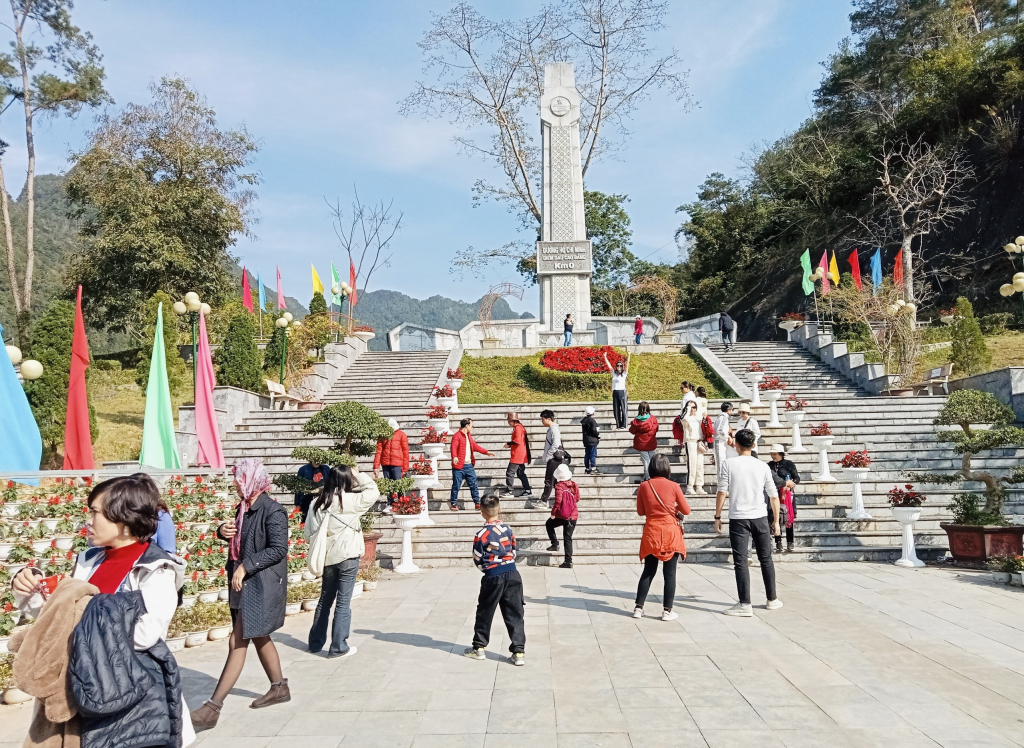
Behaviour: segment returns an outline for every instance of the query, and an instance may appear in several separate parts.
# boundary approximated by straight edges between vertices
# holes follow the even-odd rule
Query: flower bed
[[[550,350],[544,353],[540,361],[541,367],[554,371],[578,374],[607,374],[607,367],[604,360],[605,355],[613,368],[619,361],[625,362],[625,357],[619,353],[611,346],[593,347],[580,347],[566,347]]]
[[[535,389],[548,393],[593,392],[611,391],[611,377],[607,374],[583,374],[553,370],[537,365],[527,364],[522,372]]]

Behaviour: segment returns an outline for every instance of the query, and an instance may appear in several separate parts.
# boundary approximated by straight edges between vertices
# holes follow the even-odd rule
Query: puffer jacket
[[[654,415],[650,415],[647,419],[641,421],[637,418],[633,419],[629,427],[629,432],[634,435],[633,442],[633,449],[640,451],[649,451],[656,450],[657,446],[657,433],[659,426],[657,419]]]
[[[374,458],[373,466],[375,470],[383,465],[401,467],[404,474],[409,471],[410,459],[408,438],[404,431],[397,428],[390,439],[378,441]]]
[[[318,509],[311,508],[304,530],[307,541],[310,545],[323,523],[327,521],[328,544],[324,566],[337,564],[348,559],[362,557],[365,549],[361,528],[360,519],[381,497],[375,482],[367,473],[356,473],[357,484],[354,491],[343,493],[340,499],[336,494],[332,499],[329,507]]]
[[[181,748],[184,711],[178,665],[163,640],[143,652],[136,652],[132,644],[134,627],[146,610],[141,591],[94,595],[71,637],[68,677],[72,696],[82,721],[82,748],[119,748],[133,746],[154,746]]]

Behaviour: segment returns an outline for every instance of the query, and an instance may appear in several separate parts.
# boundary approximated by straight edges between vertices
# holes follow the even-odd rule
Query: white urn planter
[[[917,557],[914,536],[914,524],[921,516],[921,507],[894,507],[892,509],[893,516],[902,527],[902,557],[896,561],[895,565],[908,568],[925,567],[924,563]]]
[[[297,602],[287,603],[285,609],[285,616],[293,616],[299,614],[301,611],[301,601]]]
[[[172,637],[166,639],[165,642],[170,652],[175,653],[182,651],[185,647],[185,635]]]
[[[420,445],[424,454],[430,461],[433,470],[432,481],[426,488],[441,488],[442,485],[438,479],[438,459],[443,453],[446,446],[442,443],[430,443]]]
[[[751,384],[752,393],[751,406],[760,406],[761,402],[759,384],[766,374],[760,371],[748,371],[747,376],[748,380]]]
[[[208,603],[217,602],[219,595],[219,590],[205,590],[198,593],[198,602],[203,603]]]
[[[785,413],[786,420],[792,425],[792,443],[789,451],[792,453],[797,453],[808,452],[807,448],[803,446],[800,431],[800,424],[806,415],[803,410],[787,410]]]
[[[435,478],[433,474],[429,475],[413,474],[412,476],[414,483],[414,488],[422,492],[432,487],[435,481]]]
[[[418,515],[393,515],[396,526],[402,531],[402,553],[400,563],[394,569],[395,572],[403,574],[416,573],[421,569],[413,562],[411,532],[419,523],[421,517]]]
[[[55,538],[56,542],[56,549],[64,551],[71,550],[73,546],[74,536],[58,536]]]
[[[450,423],[448,417],[444,418],[432,418],[427,420],[428,427],[434,428],[439,434],[446,434],[450,433]]]
[[[3,700],[5,704],[12,705],[28,702],[34,698],[14,685],[7,687],[3,692]]]
[[[787,341],[792,341],[791,335],[793,331],[804,324],[802,321],[791,320],[778,323],[779,327],[787,332]]]
[[[458,390],[462,385],[464,380],[460,379],[449,379],[448,382],[454,392],[454,403],[450,411],[452,413],[461,413],[458,402]]]
[[[446,407],[449,412],[459,412],[454,409],[457,408],[457,397],[453,396],[451,397],[436,397],[437,404]]]
[[[375,337],[375,332],[367,331],[358,331],[353,333],[353,336],[366,343]]]
[[[419,516],[420,520],[417,526],[434,526],[436,523],[429,514],[428,497],[427,488],[419,488],[419,494],[423,501],[422,509]],[[426,476],[432,479],[434,483],[428,487],[433,487],[434,484],[441,486],[435,476]]]
[[[813,475],[814,480],[820,482],[835,482],[838,480],[831,474],[828,456],[828,449],[833,443],[834,437],[831,435],[823,435],[821,436],[809,436],[810,440],[814,448],[818,453],[818,474]]]
[[[202,630],[204,631],[191,632],[185,633],[185,646],[190,648],[194,647],[201,646],[208,641],[208,630]]]
[[[869,520],[874,518],[864,509],[864,504],[861,484],[866,478],[871,468],[844,468],[843,473],[852,482],[852,508],[847,514],[847,519],[860,520]]]
[[[778,402],[783,394],[782,390],[767,390],[763,392],[765,397],[769,402],[770,410],[770,416],[769,421],[765,426],[772,427],[781,427],[782,425],[779,419],[778,412]]]
[[[226,625],[212,626],[208,632],[208,637],[209,641],[217,641],[227,639],[231,633],[232,627],[231,623]]]

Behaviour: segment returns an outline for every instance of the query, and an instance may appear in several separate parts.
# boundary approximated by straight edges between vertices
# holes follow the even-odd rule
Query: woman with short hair
[[[657,447],[657,434],[659,427],[657,419],[651,412],[649,404],[645,401],[639,404],[637,417],[633,419],[628,429],[633,435],[633,447],[640,455],[643,471],[641,482],[649,479],[649,465]]]
[[[671,480],[671,466],[666,455],[658,454],[651,460],[650,471],[651,478],[640,485],[637,496],[637,513],[645,519],[639,554],[645,565],[639,581],[633,617],[637,619],[642,618],[644,605],[660,560],[662,564],[664,580],[662,621],[670,621],[679,617],[673,610],[675,590],[676,570],[679,559],[687,557],[682,529],[679,523],[679,515],[689,515],[690,508],[678,484]]]

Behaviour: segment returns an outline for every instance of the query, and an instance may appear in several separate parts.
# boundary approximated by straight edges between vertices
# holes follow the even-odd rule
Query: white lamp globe
[[[189,292],[184,295],[184,300],[186,303],[192,301],[199,301],[199,295],[195,292]]]
[[[999,287],[999,292],[1002,296],[1007,297],[1011,296],[1014,292],[1014,287],[1010,284],[1004,284]]]
[[[1002,248],[1009,253],[1015,253],[1019,251],[1018,246],[1014,243],[1008,243]]]
[[[292,324],[292,326],[296,328],[300,327],[302,323],[301,322],[300,320],[293,320],[291,324]]]
[[[1024,246],[1024,236],[1018,236],[1014,241],[1017,246],[1019,247]]]
[[[1015,279],[1012,284],[1014,290],[1018,292],[1024,292],[1024,279]]]
[[[43,365],[38,361],[29,359],[22,362],[20,370],[23,378],[24,379],[29,381],[39,379],[43,373]]]
[[[186,304],[188,312],[198,312],[202,308],[202,304],[198,298],[186,300]]]
[[[342,282],[340,285],[342,291],[346,294],[352,293],[351,292],[351,286],[346,282]]]
[[[209,316],[212,310],[210,306],[206,303],[201,303],[201,311],[204,316]]]
[[[283,317],[281,317],[276,320],[275,325],[280,328],[284,328],[288,326],[288,321]]]
[[[335,296],[340,295],[341,291],[341,289],[339,285],[336,284],[331,287],[331,293]]]
[[[283,315],[283,317],[287,322],[291,322],[294,318],[291,312],[286,311]]]
[[[901,307],[901,308],[905,306],[907,302],[902,299],[900,299],[895,302],[896,306]]]
[[[911,302],[905,305],[904,310],[908,313],[913,314],[917,308],[915,303]]]
[[[181,315],[185,314],[188,310],[186,304],[180,301],[176,301],[172,306],[174,313]]]
[[[18,347],[11,345],[7,345],[6,350],[12,364],[16,365],[22,362],[22,352]]]

